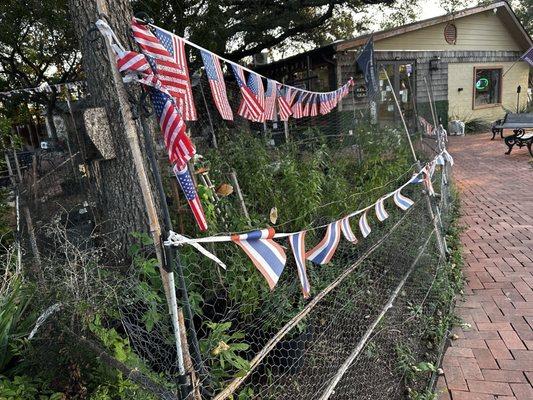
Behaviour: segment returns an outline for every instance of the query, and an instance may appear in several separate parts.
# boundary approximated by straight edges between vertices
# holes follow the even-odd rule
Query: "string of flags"
[[[330,112],[349,91],[353,83],[353,78],[335,91],[322,93],[309,91],[282,84],[274,80],[266,78],[266,92],[263,82],[263,76],[240,65],[225,59],[197,45],[154,25],[148,25],[134,18],[131,23],[132,36],[140,48],[142,53],[124,49],[110,26],[104,20],[97,20],[96,25],[100,31],[108,40],[116,56],[118,70],[126,76],[122,78],[126,81],[138,81],[148,90],[162,132],[169,159],[177,179],[187,200],[199,229],[204,232],[207,228],[207,221],[187,164],[196,153],[196,148],[187,134],[185,121],[198,120],[194,101],[185,48],[187,44],[199,49],[211,90],[214,103],[222,118],[226,120],[233,120],[233,111],[229,105],[221,62],[224,61],[229,64],[240,90],[241,101],[236,114],[253,122],[262,122],[279,119],[286,122],[292,114],[292,118],[312,117]],[[249,74],[246,80],[245,71]]]
[[[77,81],[75,82],[70,82],[50,85],[48,82],[44,82],[37,86],[32,88],[15,89],[10,91],[0,92],[0,97],[4,97],[9,98],[20,94],[41,93],[52,93],[54,89],[59,92],[65,87],[69,89],[69,90],[76,89],[82,86],[85,83],[81,81]]]
[[[420,116],[418,117],[419,119],[420,125],[422,126],[423,130],[426,135],[433,135],[434,133],[434,128],[432,124],[427,121],[424,117]]]
[[[170,246],[190,245],[225,269],[226,265],[216,256],[204,248],[200,243],[232,242],[236,244],[244,251],[267,282],[271,290],[274,289],[284,269],[287,259],[284,248],[273,239],[287,239],[289,243],[294,258],[301,287],[304,298],[308,298],[310,294],[310,285],[306,269],[306,260],[318,265],[328,264],[333,258],[342,238],[353,244],[357,244],[358,240],[351,227],[350,220],[358,215],[358,225],[361,236],[365,238],[371,234],[371,227],[368,220],[369,213],[373,210],[377,219],[381,222],[385,221],[389,215],[385,208],[385,201],[390,198],[399,209],[405,211],[414,205],[414,201],[401,193],[404,188],[411,184],[423,184],[430,197],[435,195],[432,183],[432,178],[437,165],[443,166],[448,162],[452,167],[454,163],[452,156],[444,149],[405,183],[395,190],[381,197],[374,203],[364,208],[351,213],[326,225],[296,232],[286,233],[278,233],[272,228],[251,231],[246,233],[227,236],[220,235],[200,238],[189,238],[171,231],[165,245]],[[306,232],[320,228],[326,228],[324,236],[316,246],[309,250],[305,251],[305,242]]]

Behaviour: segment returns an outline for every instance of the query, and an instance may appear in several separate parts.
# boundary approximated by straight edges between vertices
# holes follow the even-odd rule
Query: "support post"
[[[383,72],[384,72],[391,90],[393,97],[400,115],[408,140],[412,154],[417,166],[417,170],[420,172],[422,168],[421,164],[416,155],[410,136],[408,128],[406,124],[404,116],[399,104],[395,91],[392,85],[386,70],[382,66]],[[441,254],[444,258],[446,255],[446,246],[443,239],[441,230],[438,222],[435,216],[430,198],[429,193],[425,194],[428,211],[433,222],[439,248]]]
[[[232,182],[234,186],[238,196],[239,201],[241,208],[242,211],[249,224],[251,224],[251,220],[247,209],[241,189],[239,184],[235,170],[232,170],[230,174]]]
[[[189,339],[191,346],[191,354],[193,361],[195,370],[201,378],[205,379],[209,378],[202,360],[191,308],[183,272],[183,267],[180,261],[178,249],[174,246],[162,246],[166,255],[167,271],[173,276],[172,268],[175,268],[178,278],[178,283],[186,319],[188,325]],[[166,200],[166,196],[158,163],[156,158],[149,127],[145,118],[141,113],[140,118],[141,130],[143,135],[147,157],[152,171],[157,191],[160,199],[164,224],[162,234],[166,234],[173,229],[170,213]],[[178,314],[175,323],[179,323],[179,311],[176,303],[175,309]],[[181,332],[178,324],[176,332]],[[192,382],[189,382],[189,386],[192,387]]]
[[[429,84],[427,80],[427,77],[424,77],[425,84],[426,86],[427,94],[433,121],[435,130],[437,129],[438,125],[437,117],[436,115],[436,111],[434,108],[433,99],[429,89]]]
[[[177,356],[178,369],[183,381],[185,374],[181,337],[179,329],[177,303],[173,272],[168,268],[168,261],[166,255],[163,251],[162,238],[162,232],[158,217],[154,198],[151,190],[147,172],[145,167],[132,111],[127,101],[128,97],[120,74],[113,62],[115,55],[108,38],[104,37],[107,59],[112,78],[112,83],[117,95],[118,111],[124,122],[124,130],[131,153],[149,222],[150,232],[154,242],[155,251],[171,317],[173,326]],[[102,0],[96,0],[96,7],[99,15],[110,15],[106,2]]]

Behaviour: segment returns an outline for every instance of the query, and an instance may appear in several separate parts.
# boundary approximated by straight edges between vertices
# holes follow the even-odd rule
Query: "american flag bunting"
[[[302,118],[304,115],[304,101],[307,96],[307,92],[300,92],[300,93],[296,101],[292,106],[292,109],[291,107],[293,117],[297,119]]]
[[[265,120],[275,120],[275,114],[277,91],[277,84],[275,80],[267,79],[267,87],[265,95],[265,101],[264,116]]]
[[[242,101],[239,107],[238,114],[244,117],[250,119],[254,121],[259,121],[264,113],[264,109],[257,97],[247,85],[245,80],[243,68],[238,65],[232,63],[231,66],[242,96]]]
[[[180,169],[176,164],[173,168],[174,173],[187,200],[196,222],[200,231],[205,231],[207,228],[207,223],[201,202],[193,182],[192,178],[188,169],[187,164]]]
[[[262,111],[258,115],[257,117],[251,112],[248,103],[244,99],[242,100],[237,113],[244,118],[251,120],[255,122],[265,122],[265,93],[264,88],[261,77],[257,74],[253,73],[250,73],[248,79],[247,87],[248,87],[255,97]]]
[[[220,114],[223,119],[233,121],[233,113],[228,100],[225,82],[219,59],[215,54],[202,50],[200,51],[204,66],[211,90],[213,100]]]
[[[186,126],[179,111],[176,107],[171,97],[167,93],[151,87],[150,94],[155,113],[161,129],[163,133],[164,140],[170,162],[175,163],[181,168],[194,156],[196,150],[192,142],[186,133]]]
[[[133,19],[132,24],[133,37],[147,56],[153,59],[152,68],[166,90],[174,97],[175,101],[185,120],[196,120],[197,116],[193,98],[186,57],[184,40],[155,26],[153,34],[148,26],[140,23]]]
[[[281,89],[281,85],[277,85],[277,91],[278,89],[277,97],[279,116],[281,121],[287,121],[292,112],[290,104],[288,101],[286,96],[282,94]]]

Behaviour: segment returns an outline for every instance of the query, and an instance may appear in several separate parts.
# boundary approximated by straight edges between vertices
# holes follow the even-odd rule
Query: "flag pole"
[[[523,61],[522,58],[517,59],[519,60],[514,61],[512,65],[503,73],[502,78],[505,77],[505,76],[518,62]]]
[[[414,148],[409,132],[403,113],[400,108],[399,102],[398,100],[393,86],[386,70],[382,65],[381,68],[385,75],[392,94],[398,110],[401,118],[402,123],[406,133],[411,152],[415,162],[419,162],[416,154]]]

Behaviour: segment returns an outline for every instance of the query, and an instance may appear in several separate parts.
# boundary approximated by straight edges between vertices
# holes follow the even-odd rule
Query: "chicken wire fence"
[[[51,320],[32,341],[44,344],[60,332],[67,332],[66,338],[89,348],[77,357],[98,357],[134,382],[127,390],[129,398],[239,398],[279,399],[292,398],[395,399],[426,390],[449,321],[448,308],[453,296],[450,266],[439,248],[439,239],[445,236],[454,205],[448,163],[436,171],[433,184],[438,195],[430,198],[420,185],[410,185],[401,192],[416,203],[407,211],[400,211],[390,199],[385,204],[389,217],[384,223],[369,215],[371,234],[354,245],[342,239],[332,261],[325,266],[307,264],[312,297],[304,299],[288,242],[280,242],[287,252],[287,265],[273,292],[242,250],[233,243],[217,243],[204,246],[229,266],[224,270],[186,245],[178,249],[189,302],[184,303],[183,287],[177,287],[180,308],[189,306],[194,319],[183,318],[182,340],[188,377],[186,386],[179,377],[174,334],[165,295],[148,236],[137,232],[138,244],[131,249],[131,264],[118,266],[107,263],[114,234],[101,230],[91,185],[84,172],[79,154],[65,151],[52,155],[37,169],[27,168],[20,190],[23,208],[23,234],[27,256],[39,262],[39,277],[43,311],[57,304]],[[199,153],[194,165],[196,180],[210,226],[209,234],[241,232],[271,225],[279,232],[307,229],[306,248],[310,248],[324,236],[325,228],[316,228],[370,203],[404,184],[418,168],[410,161],[408,144],[399,122],[378,126],[369,104],[349,107],[351,92],[342,109],[326,115],[282,122],[251,123],[235,115],[235,122],[222,121],[212,101],[206,76],[195,74],[192,82],[199,120],[188,124]],[[192,236],[199,235],[168,167],[159,134],[155,134],[160,169],[165,185],[174,231]],[[412,137],[421,160],[432,160],[442,143]],[[239,92],[235,82],[226,82],[233,111],[238,107]],[[127,351],[122,355],[108,337],[112,331]]]

